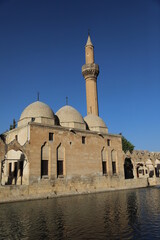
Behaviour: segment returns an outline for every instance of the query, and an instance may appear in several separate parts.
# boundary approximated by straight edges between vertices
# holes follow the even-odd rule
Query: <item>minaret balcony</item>
[[[85,79],[90,78],[95,78],[95,80],[96,80],[99,73],[99,68],[98,64],[93,63],[91,64],[86,64],[82,66],[82,74]]]

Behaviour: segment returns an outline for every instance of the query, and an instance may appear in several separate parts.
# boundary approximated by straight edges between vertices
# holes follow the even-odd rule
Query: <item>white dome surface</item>
[[[22,113],[20,119],[21,120],[25,118],[35,118],[39,117],[50,118],[54,118],[54,114],[51,108],[46,104],[42,102],[38,101],[34,102],[26,107]]]
[[[86,129],[86,126],[82,116],[81,115],[76,109],[70,106],[67,105],[58,110],[56,114],[60,122],[60,126],[61,125],[65,127],[71,127],[75,128]]]
[[[87,124],[90,130],[95,131],[102,133],[108,133],[108,129],[104,121],[98,116],[93,114],[91,114],[87,115],[84,119],[84,120]]]

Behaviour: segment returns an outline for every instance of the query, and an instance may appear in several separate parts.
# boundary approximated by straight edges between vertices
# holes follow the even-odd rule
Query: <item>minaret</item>
[[[98,105],[97,86],[97,77],[99,73],[99,67],[98,65],[94,63],[94,47],[91,41],[90,35],[88,33],[88,39],[85,48],[85,56],[86,64],[82,66],[82,72],[84,79],[85,77],[86,85],[86,92],[87,110],[87,115],[90,114],[94,114],[98,116],[99,114]]]

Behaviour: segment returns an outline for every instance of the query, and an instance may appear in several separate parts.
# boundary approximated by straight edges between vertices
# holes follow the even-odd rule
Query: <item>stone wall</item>
[[[150,185],[156,184],[156,179],[160,178],[160,152],[153,152],[137,150],[134,150],[132,154],[129,152],[128,151],[125,155],[124,153],[124,161],[128,159],[130,159],[132,163],[133,167],[133,172],[134,178],[148,178],[150,182]]]
[[[74,178],[69,180],[63,179],[57,179],[53,181],[44,180],[34,184],[28,186],[24,185],[18,186],[14,185],[6,186],[0,186],[0,203],[27,200],[40,199],[56,197],[63,196],[81,194],[85,194],[98,192],[118,190],[136,188],[148,187],[147,179],[139,179],[121,180],[117,177],[107,177],[109,176],[93,177],[89,176],[84,178]]]
[[[153,161],[153,164],[157,159],[160,160],[160,152],[150,152],[146,150],[134,150],[132,154],[128,151],[125,155],[125,157],[130,157],[133,161],[134,162],[143,162],[141,161],[145,162],[149,159]]]
[[[121,141],[121,136],[108,134],[101,136],[96,133],[92,133],[89,131],[80,131],[76,130],[73,132],[67,129],[60,127],[48,127],[41,125],[33,123],[30,127],[30,133],[29,154],[28,158],[30,165],[30,184],[41,179],[41,150],[44,145],[48,147],[48,157],[49,155],[48,164],[48,178],[52,180],[57,178],[57,152],[59,147],[63,148],[64,155],[63,160],[64,169],[63,176],[69,178],[80,176],[86,176],[91,174],[101,176],[102,174],[102,151],[104,148],[106,156],[105,158],[107,166],[107,173],[109,176],[113,176],[112,167],[112,152],[115,151],[116,155],[115,159],[116,163],[117,175],[124,178],[123,155]],[[49,141],[49,132],[53,133],[53,141]],[[85,144],[82,143],[82,139],[83,135],[85,138]],[[106,140],[110,139],[110,145],[109,147]]]

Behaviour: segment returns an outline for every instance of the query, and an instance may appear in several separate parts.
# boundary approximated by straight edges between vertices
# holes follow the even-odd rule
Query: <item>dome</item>
[[[81,115],[76,109],[70,106],[67,105],[58,110],[56,114],[59,120],[60,125],[66,127],[81,129],[86,129],[86,126],[82,116]]]
[[[54,114],[51,108],[46,104],[42,102],[38,101],[36,101],[25,108],[21,115],[20,120],[24,119],[22,118],[31,117],[33,118],[40,117],[53,118],[54,116]]]
[[[100,133],[108,133],[108,129],[104,121],[98,116],[93,114],[88,114],[90,115],[87,115],[84,119],[88,126],[89,130],[96,131]]]
[[[46,104],[42,102],[38,101],[36,101],[26,107],[22,113],[19,122],[19,126],[25,123],[27,123],[31,121],[33,121],[41,123],[49,123],[47,124],[53,123],[54,115],[54,114],[51,108]],[[45,120],[48,119],[48,122]]]

